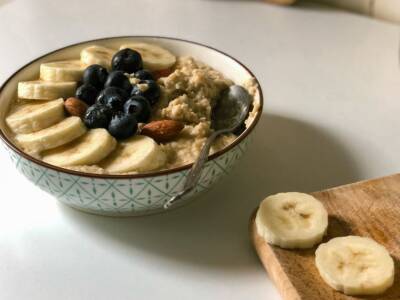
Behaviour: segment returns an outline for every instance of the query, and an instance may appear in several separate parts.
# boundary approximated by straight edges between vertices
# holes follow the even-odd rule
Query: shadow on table
[[[120,243],[127,255],[134,255],[138,250],[156,256],[160,259],[169,259],[186,264],[191,264],[201,267],[221,269],[225,272],[229,270],[261,268],[251,247],[248,235],[248,220],[252,211],[266,195],[282,191],[312,191],[354,181],[360,178],[357,168],[343,145],[328,133],[317,127],[301,121],[268,114],[263,116],[254,137],[253,143],[244,158],[228,177],[221,181],[215,188],[189,205],[166,214],[137,218],[112,218],[89,215],[61,205],[60,208],[67,218],[89,237],[96,236],[96,241],[108,245],[110,241]]]

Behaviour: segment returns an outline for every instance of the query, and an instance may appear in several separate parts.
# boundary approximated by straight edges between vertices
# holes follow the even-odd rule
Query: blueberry
[[[102,89],[107,79],[108,73],[108,71],[103,67],[97,64],[93,64],[86,68],[83,73],[83,83],[88,83],[92,85],[98,89]]]
[[[153,105],[159,100],[160,96],[160,89],[158,85],[155,81],[151,80],[143,80],[145,81],[140,81],[139,84],[133,86],[132,88],[131,95],[134,96],[142,96],[146,98],[150,103],[152,105]]]
[[[85,125],[89,128],[107,128],[109,124],[110,120],[111,114],[110,110],[106,107],[96,104],[91,106],[87,109],[87,110],[84,117],[84,121]]]
[[[96,98],[98,94],[98,90],[93,86],[91,84],[85,83],[78,87],[75,94],[76,98],[77,98],[85,102],[86,104],[91,105],[95,103]]]
[[[107,99],[106,106],[108,107],[114,112],[121,111],[123,108],[124,102],[121,97],[114,95],[115,96],[111,96]]]
[[[105,87],[116,87],[120,88],[124,90],[128,93],[130,93],[132,86],[127,76],[121,71],[112,71],[108,76],[108,77],[105,83]]]
[[[118,51],[112,58],[112,62],[111,62],[113,71],[114,70],[118,70],[123,71],[130,74],[142,69],[143,65],[142,58],[139,52],[136,51],[128,48]]]
[[[121,108],[123,104],[123,103],[128,99],[129,95],[125,90],[115,87],[108,87],[103,90],[100,93],[97,98],[97,103],[101,104],[102,105],[109,106],[113,107],[115,105],[111,104],[107,104],[109,103],[118,102],[116,101],[121,102]],[[110,100],[112,99],[119,99],[117,100]]]
[[[154,80],[154,77],[150,71],[146,70],[142,69],[144,70],[140,70],[134,73],[134,77],[139,79],[142,80]]]
[[[133,96],[127,100],[124,105],[124,111],[126,114],[130,114],[136,117],[137,121],[141,123],[145,123],[149,120],[151,113],[151,108],[150,104],[147,99],[141,96]]]
[[[108,130],[111,135],[118,139],[125,139],[135,134],[137,130],[138,126],[136,118],[132,115],[123,113],[122,112],[118,112],[113,116],[108,127]]]

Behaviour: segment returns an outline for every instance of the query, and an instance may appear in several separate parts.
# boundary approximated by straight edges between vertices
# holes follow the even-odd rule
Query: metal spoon
[[[211,145],[219,135],[232,132],[240,126],[245,120],[249,112],[251,104],[251,97],[245,89],[238,85],[232,85],[222,95],[212,113],[211,119],[211,127],[215,130],[208,138],[203,146],[199,156],[193,165],[187,177],[182,191],[168,200],[164,205],[165,210],[175,203],[184,195],[192,190],[195,186],[201,174],[204,165],[207,160]]]

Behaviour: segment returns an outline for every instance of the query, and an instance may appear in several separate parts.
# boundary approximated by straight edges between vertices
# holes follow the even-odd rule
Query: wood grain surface
[[[395,281],[392,287],[383,294],[378,296],[360,297],[347,296],[330,288],[320,277],[314,262],[314,254],[316,247],[306,250],[287,250],[267,244],[257,233],[254,221],[255,213],[251,216],[250,227],[250,234],[254,245],[259,257],[270,277],[274,281],[284,300],[340,300],[361,299],[400,300],[400,173],[391,176],[342,186],[318,192],[312,193],[316,198],[323,202],[329,214],[328,232],[324,242],[334,237],[350,235],[357,235],[370,237],[387,248],[395,261]]]

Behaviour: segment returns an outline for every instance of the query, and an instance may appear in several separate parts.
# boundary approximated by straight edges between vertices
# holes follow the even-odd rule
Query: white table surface
[[[260,264],[249,242],[247,223],[251,211],[264,196],[280,191],[313,191],[337,185],[398,172],[400,168],[400,79],[398,58],[399,28],[394,25],[351,14],[308,6],[289,8],[272,6],[256,1],[179,0],[157,1],[108,1],[0,0],[0,83],[21,65],[50,50],[82,40],[115,35],[153,34],[179,37],[206,43],[229,53],[248,65],[259,78],[265,93],[265,110],[253,145],[234,171],[209,193],[189,206],[164,215],[141,218],[114,219],[87,215],[59,204],[51,197],[28,182],[12,166],[4,150],[0,147],[0,300],[93,299],[281,299]]]

